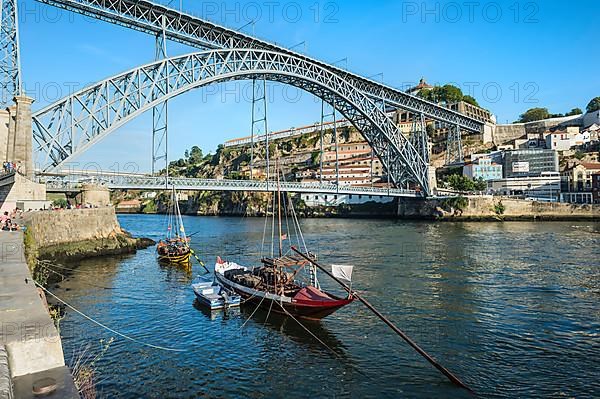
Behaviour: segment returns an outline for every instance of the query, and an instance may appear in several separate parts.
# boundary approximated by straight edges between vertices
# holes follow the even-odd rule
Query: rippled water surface
[[[443,364],[484,397],[599,397],[600,389],[600,224],[575,222],[561,223],[431,223],[388,221],[311,219],[300,222],[308,241],[324,263],[354,264],[354,287]],[[449,382],[357,302],[318,323],[305,323],[304,328],[293,321],[260,311],[251,316],[253,307],[209,314],[196,305],[190,282],[202,270],[196,263],[192,274],[157,264],[153,247],[130,256],[83,261],[69,279],[60,283],[53,291],[78,309],[119,332],[149,344],[184,350],[179,352],[154,349],[120,338],[69,310],[61,325],[66,360],[83,351],[90,357],[100,353],[102,340],[116,339],[94,364],[100,397],[113,398],[249,398],[328,397],[337,398],[470,397]],[[193,237],[193,246],[211,268],[217,255],[249,265],[259,257],[264,221],[260,219],[186,217],[187,232],[200,232]],[[123,227],[138,236],[160,237],[163,216],[120,216]],[[325,288],[337,289],[322,276]]]

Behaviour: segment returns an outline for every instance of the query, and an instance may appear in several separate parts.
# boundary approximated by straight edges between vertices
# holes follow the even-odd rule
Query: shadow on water
[[[311,351],[320,353],[327,352],[331,353],[332,357],[336,358],[349,366],[352,366],[352,361],[347,352],[347,346],[330,330],[321,321],[301,319],[295,319],[274,311],[269,312],[268,309],[256,308],[250,305],[243,305],[238,308],[234,308],[219,310],[211,310],[202,304],[196,299],[193,303],[193,307],[204,315],[208,320],[215,321],[219,319],[226,320],[241,316],[245,323],[250,322],[256,327],[262,328],[266,328],[278,334],[282,334],[296,343]]]
[[[158,262],[161,271],[163,271],[167,280],[172,280],[174,279],[180,281],[182,276],[186,280],[192,281],[193,273],[191,264],[186,265],[180,264],[171,264],[167,262]]]

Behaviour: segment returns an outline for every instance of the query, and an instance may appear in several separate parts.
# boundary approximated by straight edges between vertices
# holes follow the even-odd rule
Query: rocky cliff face
[[[198,152],[187,153],[187,157],[170,163],[169,172],[171,176],[219,179],[227,178],[236,179],[248,178],[251,153],[249,145],[229,148],[220,147],[216,154],[202,157]],[[264,215],[267,210],[269,195],[265,193],[239,192],[187,192],[188,199],[180,202],[181,213],[193,215],[230,215],[259,216]],[[288,180],[295,179],[295,173],[300,170],[311,167],[315,168],[320,163],[320,132],[316,131],[305,135],[271,141],[269,151],[272,169],[276,161],[282,169]],[[167,213],[171,194],[163,193],[154,199],[145,201],[141,211],[149,213]],[[266,167],[266,150],[263,143],[256,145],[254,152],[255,173],[264,175]],[[342,144],[363,141],[361,134],[354,128],[338,128],[338,142]],[[113,203],[123,199],[140,198],[141,192],[113,193]],[[328,146],[335,141],[332,130],[326,130],[323,137],[324,145]],[[315,210],[314,213],[340,214],[343,210]]]

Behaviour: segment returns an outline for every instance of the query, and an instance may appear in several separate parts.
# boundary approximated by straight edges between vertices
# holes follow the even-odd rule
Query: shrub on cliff
[[[143,205],[142,213],[149,214],[153,214],[157,213],[157,205],[154,200],[150,200]]]
[[[500,216],[504,214],[506,209],[502,201],[497,202],[499,203],[494,204],[493,211],[494,211],[496,215]]]
[[[440,204],[443,210],[450,212],[453,210],[458,210],[461,214],[468,206],[468,199],[462,196],[452,198],[444,199]]]
[[[600,110],[600,97],[595,97],[595,98],[591,100],[586,109],[588,113],[590,112],[594,112]]]

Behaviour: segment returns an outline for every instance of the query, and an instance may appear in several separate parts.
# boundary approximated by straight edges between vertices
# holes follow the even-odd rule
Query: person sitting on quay
[[[10,219],[6,220],[8,221],[2,223],[1,228],[2,231],[10,231],[11,229],[12,224]]]

